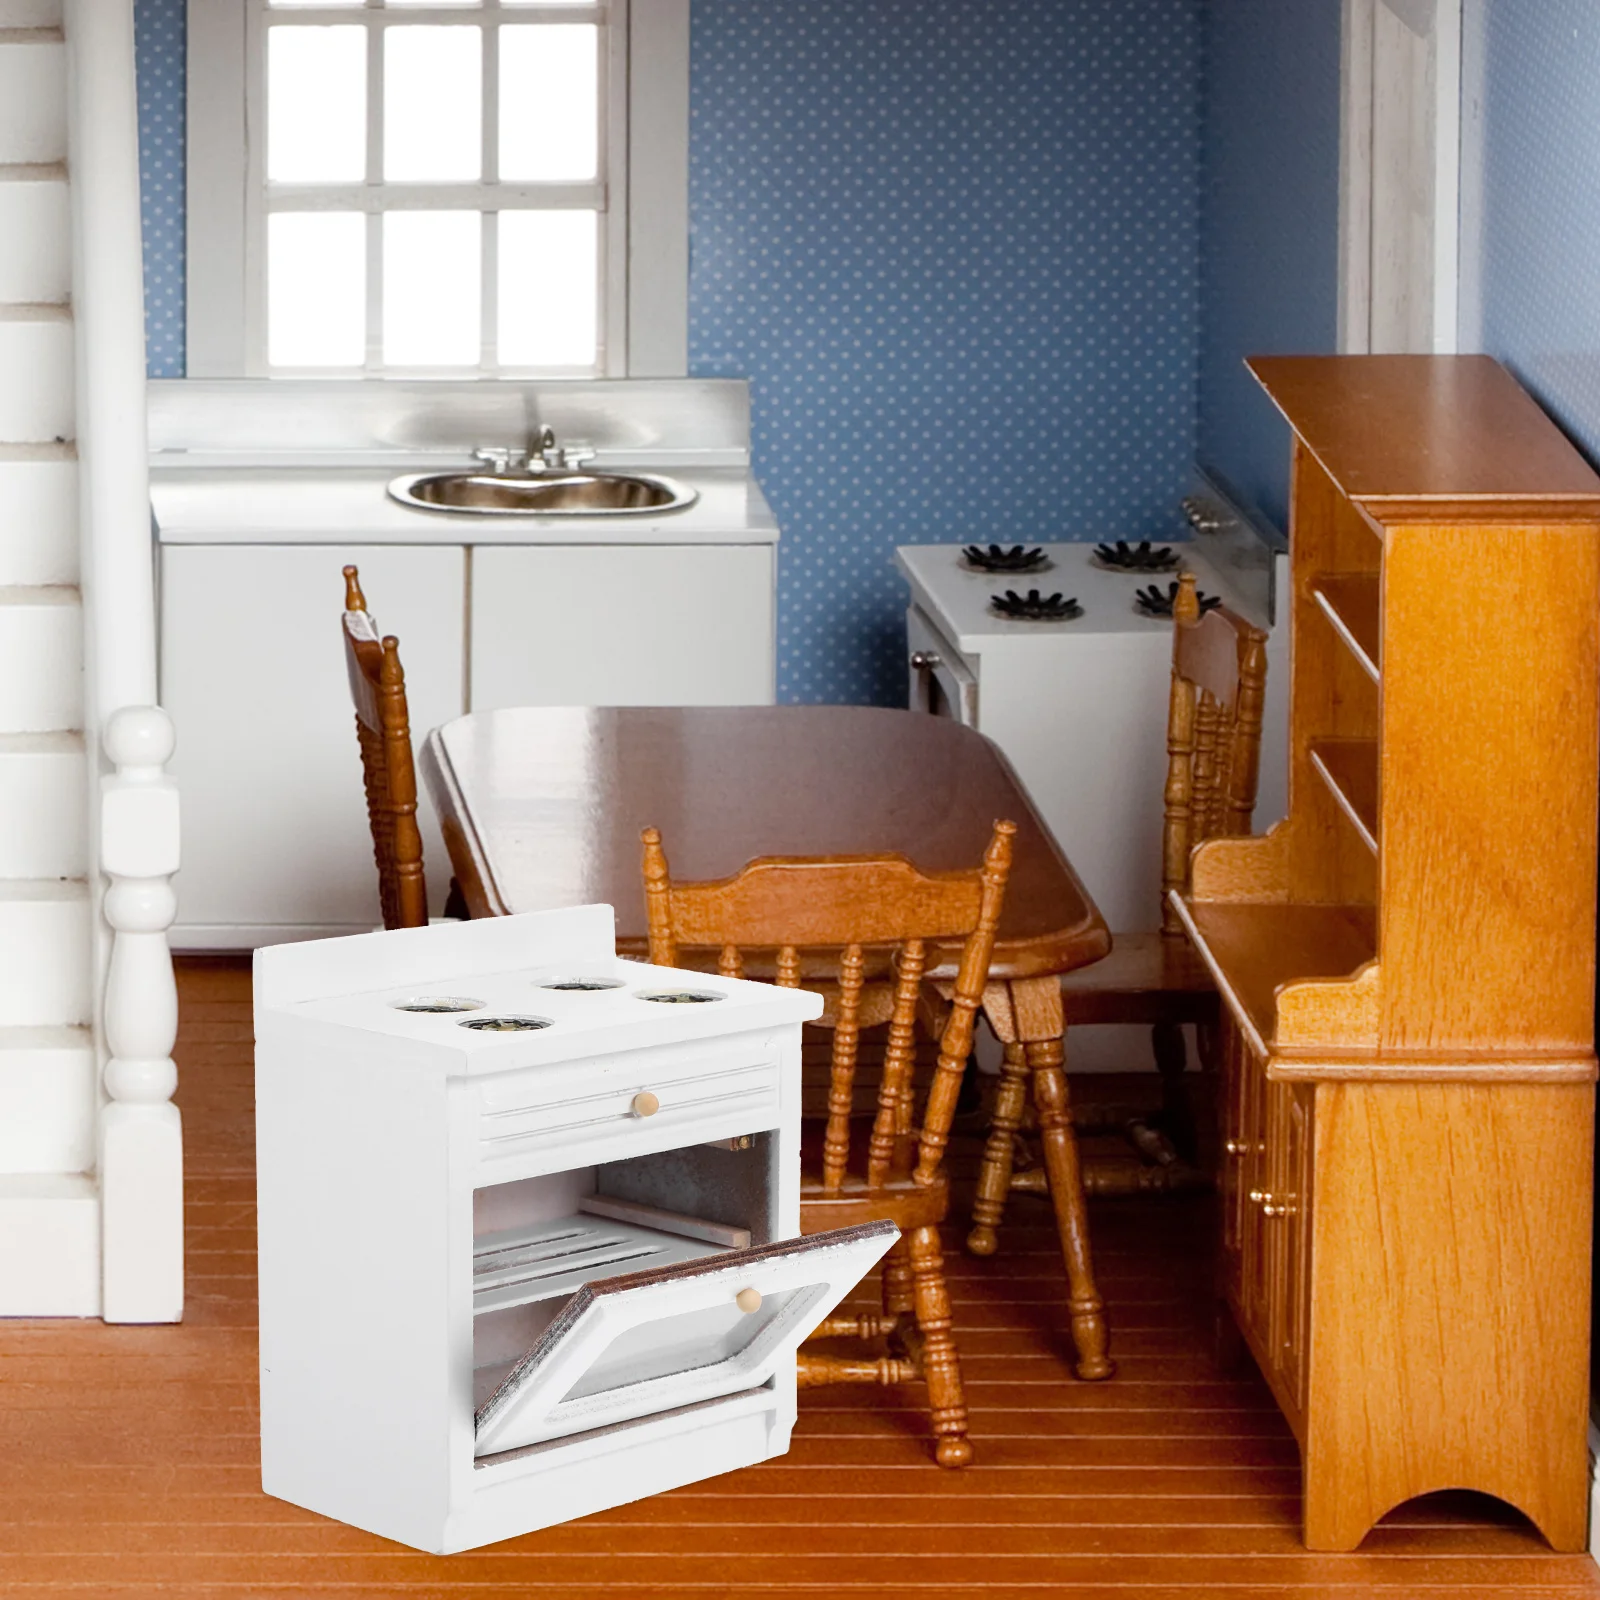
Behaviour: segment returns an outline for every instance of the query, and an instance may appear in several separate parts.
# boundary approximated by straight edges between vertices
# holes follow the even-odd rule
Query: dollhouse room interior
[[[730,1596],[1599,1596],[1592,1342],[1597,841],[1600,837],[1600,10],[1576,0],[204,0],[0,0],[0,1592],[7,1595]]]

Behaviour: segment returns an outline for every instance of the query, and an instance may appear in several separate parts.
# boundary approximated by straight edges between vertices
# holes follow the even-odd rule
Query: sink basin
[[[540,515],[613,517],[678,511],[695,503],[697,492],[672,479],[651,474],[549,471],[540,473],[488,473],[466,472],[411,474],[391,480],[387,493],[399,503],[417,508],[489,516]]]

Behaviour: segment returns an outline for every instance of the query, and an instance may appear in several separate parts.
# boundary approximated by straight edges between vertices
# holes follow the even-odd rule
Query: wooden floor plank
[[[261,1494],[257,1445],[251,1036],[248,968],[238,961],[185,962],[179,1058],[186,1144],[189,1307],[182,1326],[152,1329],[30,1319],[0,1323],[0,1596],[140,1597],[337,1596],[342,1600],[453,1600],[493,1596],[599,1600],[632,1595],[708,1600],[744,1595],[971,1600],[1009,1594],[1083,1600],[1357,1600],[1415,1595],[1460,1600],[1600,1600],[1600,1573],[1587,1558],[1555,1556],[1516,1513],[1478,1496],[1433,1496],[1399,1509],[1351,1556],[1310,1555],[1298,1545],[1299,1471],[1294,1441],[1260,1379],[1219,1374],[1208,1353],[1210,1203],[1135,1201],[1093,1208],[1096,1261],[1111,1316],[1118,1377],[1093,1386],[1071,1378],[1060,1263],[1045,1206],[1025,1197],[1012,1206],[998,1257],[965,1257],[952,1230],[946,1260],[979,1461],[964,1473],[942,1473],[928,1460],[927,1421],[916,1389],[809,1391],[788,1457],[451,1559],[424,1556]],[[970,1138],[951,1151],[956,1186],[970,1182],[977,1148]]]

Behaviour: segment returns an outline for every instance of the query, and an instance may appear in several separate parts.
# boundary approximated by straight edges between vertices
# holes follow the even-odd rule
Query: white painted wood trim
[[[682,376],[688,372],[689,215],[688,192],[690,52],[690,0],[648,0],[632,7],[629,21],[628,282],[628,375],[633,376]]]
[[[1373,309],[1372,218],[1382,197],[1375,186],[1404,181],[1395,169],[1382,165],[1374,148],[1375,8],[1381,4],[1418,37],[1431,39],[1432,73],[1431,108],[1434,152],[1431,270],[1431,348],[1434,353],[1452,353],[1459,348],[1462,212],[1462,0],[1343,0],[1337,345],[1341,353],[1365,353],[1370,350]],[[1426,80],[1414,80],[1415,94],[1428,94]]]
[[[1433,307],[1433,350],[1440,354],[1456,353],[1458,346],[1460,283],[1460,184],[1462,137],[1462,0],[1435,0],[1435,135]]]
[[[1483,347],[1482,286],[1484,96],[1486,0],[1462,0],[1459,111],[1457,324],[1457,349],[1462,352],[1481,352]]]
[[[1370,348],[1372,167],[1372,10],[1375,0],[1344,0],[1342,29],[1340,181],[1339,189],[1337,347],[1340,353],[1363,354]]]
[[[248,148],[245,115],[246,8],[243,0],[187,0],[186,293],[186,375],[192,377],[240,376],[247,372],[248,327],[246,322],[245,243],[247,234]]]

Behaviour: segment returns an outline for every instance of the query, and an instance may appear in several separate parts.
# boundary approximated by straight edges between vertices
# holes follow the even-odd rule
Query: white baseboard
[[[33,1174],[0,1177],[0,1317],[95,1317],[101,1314],[99,1200],[92,1177],[80,1174]]]
[[[270,925],[186,924],[179,922],[169,930],[169,944],[175,953],[212,953],[245,952],[264,946],[374,932],[375,923],[307,925]]]

